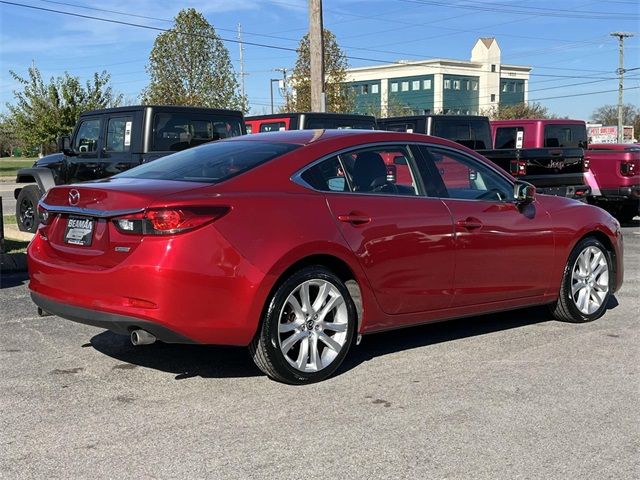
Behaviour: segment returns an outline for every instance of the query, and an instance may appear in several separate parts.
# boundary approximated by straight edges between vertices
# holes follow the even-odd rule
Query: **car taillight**
[[[44,208],[43,208],[39,203],[37,207],[39,223],[43,225],[48,225],[50,222],[51,218],[51,214]]]
[[[620,171],[621,175],[626,176],[633,176],[637,174],[638,174],[639,170],[635,160],[630,160],[632,161],[625,161],[621,162],[620,167]]]
[[[526,175],[526,162],[525,160],[513,159],[510,163],[510,173],[514,176],[519,176]]]
[[[127,234],[152,235],[161,235],[181,233],[198,228],[218,219],[228,213],[231,209],[226,206],[217,206],[215,207],[190,207],[155,209],[150,209],[140,213],[116,218],[111,221],[119,232]]]

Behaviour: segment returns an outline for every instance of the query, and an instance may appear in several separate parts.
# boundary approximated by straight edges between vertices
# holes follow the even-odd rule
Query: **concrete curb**
[[[25,253],[2,253],[0,256],[0,274],[5,274],[27,272],[27,257]],[[33,234],[19,231],[16,225],[5,225],[5,239],[10,240],[29,241],[33,238]]]

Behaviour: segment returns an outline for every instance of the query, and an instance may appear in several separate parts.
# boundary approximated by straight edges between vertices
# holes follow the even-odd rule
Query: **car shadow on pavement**
[[[128,337],[106,331],[93,337],[89,346],[106,355],[125,363],[113,367],[119,369],[129,369],[138,366],[154,369],[174,374],[176,381],[193,377],[214,378],[235,378],[258,376],[262,375],[251,359],[245,347],[232,347],[168,344],[157,342],[151,345],[135,347],[131,344]],[[422,325],[364,336],[361,345],[351,349],[344,362],[333,376],[338,376],[355,368],[366,361],[389,354],[501,331],[527,326],[550,321],[555,321],[546,306],[529,308]],[[607,309],[617,308],[619,302],[612,296]]]
[[[0,289],[10,288],[22,285],[28,282],[29,278],[27,272],[22,272],[20,273],[12,273],[8,274],[2,273],[0,275]]]
[[[194,377],[213,378],[224,378],[260,376],[262,372],[254,365],[245,347],[235,347],[200,345],[170,344],[159,342],[153,344],[135,347],[131,344],[129,337],[106,331],[91,338],[90,345],[98,351],[131,366],[115,366],[114,368],[122,369],[133,368],[137,366],[149,368],[175,374],[175,379],[180,380]]]

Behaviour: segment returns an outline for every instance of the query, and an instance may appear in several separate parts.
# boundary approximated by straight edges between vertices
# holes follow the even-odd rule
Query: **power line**
[[[154,20],[171,23],[172,20],[162,18],[133,14],[127,12],[89,7],[71,3],[52,0],[39,0],[43,2],[68,6],[82,8],[88,10],[98,11],[139,18]],[[97,17],[84,16],[71,12],[67,12],[49,9],[43,9],[43,10],[61,14],[79,16],[85,18],[90,18],[106,22],[111,22],[143,28],[156,29],[153,27]],[[500,35],[529,39],[568,42],[572,45],[581,44],[598,44],[599,42],[582,41],[533,37],[517,35],[503,34]],[[354,50],[367,51],[378,53],[398,55],[405,55],[405,52],[401,52],[343,45],[343,48]],[[243,34],[281,40],[298,42],[297,39],[265,34],[254,33],[243,31]],[[367,59],[353,56],[347,58],[358,60],[374,61],[384,63],[391,63],[384,60]],[[413,24],[406,22],[400,22],[408,25],[423,26],[438,22],[434,21],[420,24]],[[265,48],[272,48],[285,49],[285,47],[269,46],[265,44],[254,44],[254,46],[261,46]],[[477,33],[479,31],[455,29],[444,27],[443,28],[461,32],[470,32]],[[216,30],[237,33],[237,30],[216,27]],[[351,14],[342,14],[360,18],[371,18],[374,16],[366,16]],[[420,55],[416,56],[426,59],[430,58],[434,59],[439,58],[434,56]],[[0,2],[5,3],[33,8],[39,8],[10,2]],[[443,20],[458,18],[470,14],[465,14],[449,17]],[[296,5],[283,2],[271,2],[290,6]],[[226,39],[222,38],[222,40],[238,43],[238,40]],[[442,35],[431,36],[427,39],[439,38]],[[504,22],[495,25],[499,25],[512,22]],[[559,70],[568,70],[570,69],[556,68]],[[180,33],[189,34],[185,32],[177,32]],[[249,44],[249,42],[243,42]]]
[[[493,3],[489,4],[478,2],[457,3],[453,5],[447,2],[430,0],[400,0],[401,2],[430,6],[439,6],[453,8],[458,8],[497,13],[523,15],[531,15],[533,10],[536,16],[563,18],[572,18],[606,20],[632,20],[639,16],[623,12],[614,12],[582,11],[555,9],[551,9],[536,7],[515,6],[506,4]]]

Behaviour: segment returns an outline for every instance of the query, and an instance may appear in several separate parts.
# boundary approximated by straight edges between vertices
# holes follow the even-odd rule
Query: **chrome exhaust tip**
[[[156,341],[156,337],[152,334],[144,330],[140,329],[137,329],[132,331],[130,336],[131,342],[134,346],[147,345],[152,344]]]

